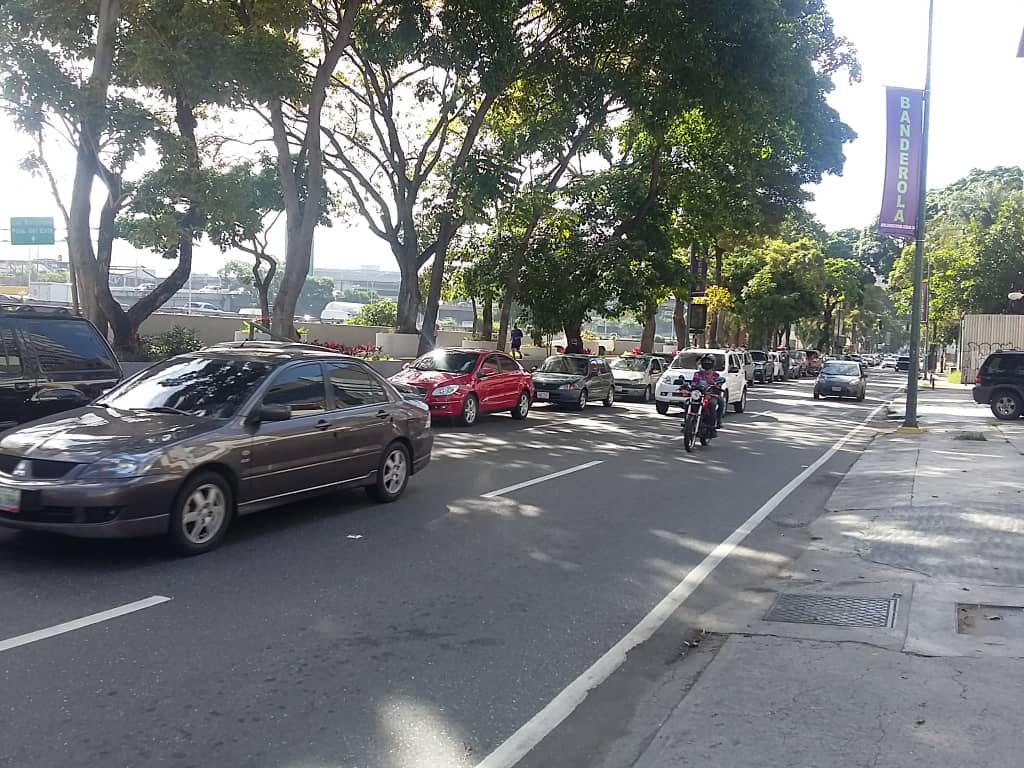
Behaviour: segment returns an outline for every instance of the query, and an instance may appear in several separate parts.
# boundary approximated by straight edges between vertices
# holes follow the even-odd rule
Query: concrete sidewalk
[[[706,766],[765,768],[1015,766],[1024,762],[1024,738],[1018,706],[1024,697],[1024,424],[997,423],[986,408],[972,404],[967,388],[942,387],[921,392],[922,435],[897,434],[895,421],[879,435],[835,491],[823,516],[811,526],[811,545],[782,580],[748,592],[700,619],[707,631],[727,636],[723,645],[635,764],[639,768]]]

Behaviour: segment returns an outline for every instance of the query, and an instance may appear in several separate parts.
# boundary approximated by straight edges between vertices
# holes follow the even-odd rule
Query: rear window
[[[107,346],[94,328],[86,322],[78,320],[67,320],[26,318],[18,320],[17,325],[26,341],[34,352],[43,371],[56,373],[63,372],[111,371],[117,370],[117,364]]]

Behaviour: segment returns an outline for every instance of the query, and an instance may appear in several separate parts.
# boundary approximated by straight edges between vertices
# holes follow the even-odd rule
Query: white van
[[[344,322],[350,320],[359,314],[365,305],[357,303],[335,301],[327,304],[321,314],[320,319],[323,322]]]

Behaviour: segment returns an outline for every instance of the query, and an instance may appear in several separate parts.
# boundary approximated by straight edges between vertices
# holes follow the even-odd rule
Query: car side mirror
[[[274,422],[281,422],[290,420],[292,414],[290,406],[281,404],[260,404],[252,413],[249,420],[253,423]]]
[[[729,368],[729,373],[739,373],[741,369],[737,366],[733,366]]]
[[[537,371],[539,367],[540,366],[534,365],[530,367],[530,372],[532,373]]]

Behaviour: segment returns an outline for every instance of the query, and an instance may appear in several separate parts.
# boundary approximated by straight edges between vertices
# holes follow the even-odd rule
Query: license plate
[[[0,511],[16,513],[20,511],[21,492],[16,490],[0,488]]]
[[[550,400],[550,393],[546,392],[536,392],[536,400]]]
[[[842,388],[840,387],[833,387],[831,388],[833,392],[842,392]]]

